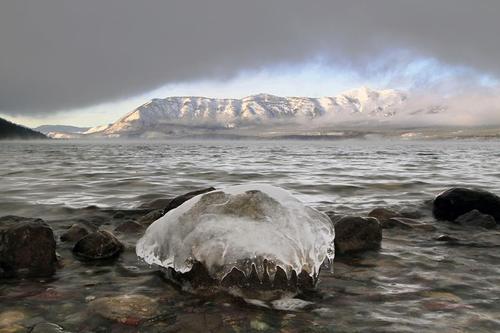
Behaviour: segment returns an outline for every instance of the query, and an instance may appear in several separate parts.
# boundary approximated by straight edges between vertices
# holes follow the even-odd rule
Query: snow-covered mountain
[[[228,129],[249,126],[268,125],[299,122],[305,122],[323,117],[330,120],[340,117],[357,114],[380,118],[392,117],[399,111],[407,99],[407,94],[400,91],[391,89],[381,90],[373,90],[366,87],[351,90],[334,97],[311,98],[307,97],[282,97],[266,94],[253,95],[240,99],[223,99],[199,97],[170,97],[163,99],[154,99],[130,112],[113,124],[95,127],[88,130],[85,134],[99,135],[116,137],[142,135],[148,132],[153,133],[160,133],[171,132],[173,126],[177,126],[197,128]]]

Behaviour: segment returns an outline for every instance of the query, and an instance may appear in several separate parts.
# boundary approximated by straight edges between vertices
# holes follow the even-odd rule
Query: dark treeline
[[[45,135],[41,133],[19,125],[15,124],[4,119],[0,118],[0,140],[3,139],[48,139]]]

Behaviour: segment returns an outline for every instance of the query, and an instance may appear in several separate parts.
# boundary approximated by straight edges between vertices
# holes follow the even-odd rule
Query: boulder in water
[[[107,319],[115,321],[126,325],[137,326],[143,321],[159,315],[158,302],[150,297],[135,294],[137,295],[122,295],[118,296],[97,298],[89,303],[89,307],[91,312],[99,315]]]
[[[117,257],[123,249],[123,246],[119,240],[111,233],[107,231],[101,230],[88,235],[79,240],[75,245],[72,252],[79,258],[83,260],[96,260],[109,259]]]
[[[458,188],[452,188],[440,194],[434,199],[433,206],[433,213],[436,219],[440,220],[455,221],[460,216],[473,210],[478,210],[479,212],[493,216],[498,224],[500,220],[500,197],[490,192],[478,189]]]
[[[495,219],[491,215],[483,214],[479,211],[475,209],[458,217],[455,222],[462,225],[473,226],[477,226],[489,229],[495,228],[496,224]]]
[[[142,232],[144,228],[142,225],[134,221],[125,221],[115,228],[115,232],[123,233],[128,234],[134,234]]]
[[[382,225],[390,219],[393,218],[399,217],[403,217],[403,215],[393,210],[385,208],[374,208],[368,215],[369,217],[373,217],[378,219],[381,224]]]
[[[314,286],[321,265],[327,256],[333,260],[334,248],[334,228],[328,216],[314,209],[305,206],[286,191],[269,185],[242,185],[207,193],[194,197],[153,223],[139,241],[136,248],[138,256],[151,264],[156,264],[166,268],[174,280],[188,280],[193,287],[206,284],[255,288],[278,287],[283,289]]]
[[[19,277],[38,277],[51,276],[55,271],[57,263],[56,252],[56,244],[52,230],[42,219],[29,218],[14,216],[5,216],[0,218],[0,278]]]
[[[184,194],[176,197],[170,200],[166,206],[163,212],[163,214],[165,214],[171,210],[176,208],[183,204],[185,202],[191,199],[196,196],[213,191],[217,190],[216,189],[212,187],[207,187],[209,188],[206,188],[190,192]]]
[[[337,253],[344,254],[356,252],[360,252],[370,250],[376,250],[380,248],[382,239],[382,229],[377,219],[372,217],[344,216],[334,222],[335,230],[335,248]]]

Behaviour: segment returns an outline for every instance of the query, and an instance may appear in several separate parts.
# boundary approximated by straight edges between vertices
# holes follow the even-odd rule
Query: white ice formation
[[[235,186],[197,196],[171,211],[151,225],[136,246],[137,255],[150,264],[156,264],[183,273],[190,271],[196,261],[205,266],[212,277],[221,281],[235,267],[248,277],[254,267],[261,280],[266,271],[273,282],[277,267],[283,268],[289,278],[294,270],[298,275],[302,270],[313,276],[317,275],[321,265],[326,258],[333,259],[334,253],[334,229],[330,220],[325,214],[304,205],[285,190],[268,185],[253,184]]]

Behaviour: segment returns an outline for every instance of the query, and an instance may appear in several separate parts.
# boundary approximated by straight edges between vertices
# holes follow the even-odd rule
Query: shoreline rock
[[[436,197],[433,202],[433,214],[436,219],[441,220],[454,221],[460,216],[473,210],[477,210],[482,213],[493,216],[497,224],[500,223],[500,197],[490,192],[480,189],[458,188],[452,188],[443,192]]]
[[[373,250],[377,250],[381,247],[382,237],[382,229],[380,223],[375,217],[345,216],[332,222],[335,228],[335,249],[337,254],[345,254]]]
[[[4,216],[0,218],[0,278],[25,277],[46,277],[55,274],[57,264],[56,249],[56,243],[53,232],[49,225],[41,219],[29,218],[14,216]]]
[[[88,261],[110,259],[117,257],[121,253],[124,248],[123,244],[111,233],[107,231],[102,230],[90,234],[84,237],[77,242],[73,248],[73,252],[77,258]]]
[[[130,295],[122,295],[118,296],[98,298],[89,302],[89,310],[93,313],[109,320],[115,321],[122,324],[132,326],[137,326],[144,321],[152,318],[160,314],[158,307],[159,307],[157,300],[151,298],[143,295],[134,294]]]
[[[482,214],[479,210],[474,209],[458,217],[454,222],[466,226],[477,226],[482,227],[488,229],[492,229],[496,227],[496,222],[493,216],[486,214]]]

